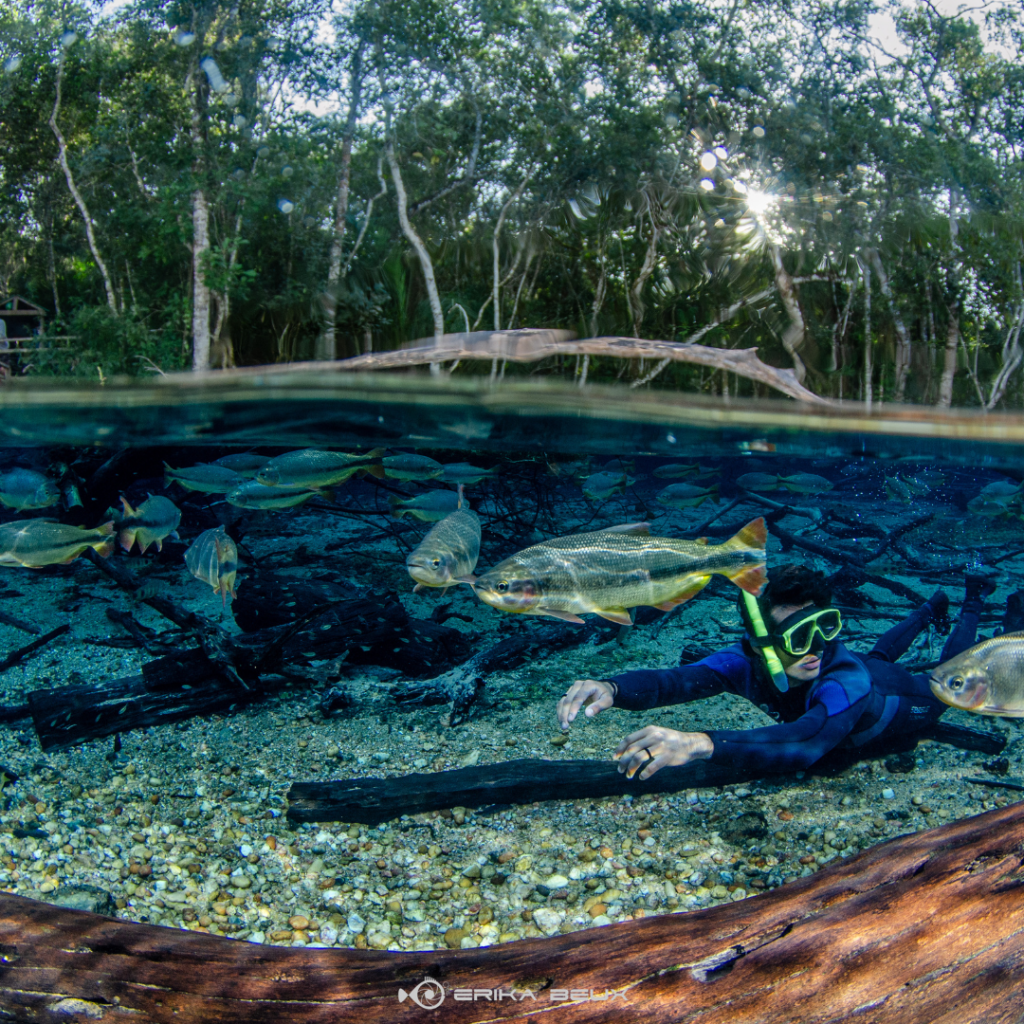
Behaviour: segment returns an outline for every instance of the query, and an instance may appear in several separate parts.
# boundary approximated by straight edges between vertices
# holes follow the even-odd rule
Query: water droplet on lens
[[[247,118],[243,115],[239,113],[234,115],[233,119],[233,123],[236,128],[243,129],[248,123]]]
[[[717,158],[714,153],[706,152],[700,157],[700,166],[705,171],[713,171],[717,164]]]
[[[60,37],[60,43],[62,47],[67,48],[74,44],[77,40],[78,36],[76,32],[72,30],[66,30]]]
[[[228,92],[223,99],[224,104],[229,107],[234,107],[239,103],[240,99],[234,92]]]
[[[196,34],[189,31],[179,29],[175,34],[174,41],[179,47],[186,47],[192,44],[196,38]]]
[[[22,59],[20,55],[15,54],[8,58],[4,65],[4,71],[10,73],[16,71],[20,66]]]
[[[294,169],[288,165],[284,165],[281,170],[281,175],[286,178],[291,177],[294,173]]]
[[[765,134],[765,129],[759,125],[754,127],[752,131],[753,135],[757,138],[762,138]]]
[[[290,214],[294,209],[294,203],[286,199],[283,198],[278,200],[277,206],[283,214]]]
[[[708,178],[703,178],[699,183],[701,188],[706,191],[713,191],[715,187],[715,184],[713,180]]]
[[[261,158],[265,158],[269,157],[271,150],[266,146],[260,146],[257,151],[257,155]]]

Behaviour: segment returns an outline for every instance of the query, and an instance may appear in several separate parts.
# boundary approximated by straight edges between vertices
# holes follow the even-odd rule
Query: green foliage
[[[583,334],[632,335],[757,349],[769,364],[806,368],[806,384],[824,395],[939,401],[950,324],[958,351],[952,401],[963,404],[1019,402],[1020,385],[999,379],[1019,361],[1024,243],[1024,11],[994,3],[979,22],[910,0],[890,3],[902,49],[889,55],[870,41],[872,0],[653,0],[358,0],[337,9],[322,0],[135,0],[105,18],[61,0],[11,0],[0,18],[0,292],[23,294],[56,314],[51,335],[71,336],[70,349],[47,351],[32,372],[145,373],[147,358],[165,369],[189,364],[196,285],[209,287],[216,362],[270,362],[313,356],[332,310],[339,357],[398,345],[434,332],[424,268],[399,225],[394,182],[382,155],[389,140],[409,199],[409,219],[430,256],[447,330],[492,326],[496,229],[500,326],[566,327]],[[121,311],[114,315],[50,126],[60,76],[66,155]],[[665,368],[653,386],[751,393],[754,386],[686,366]],[[641,379],[652,367],[591,360],[588,380]],[[209,212],[210,247],[192,259],[198,195]],[[576,374],[580,362],[570,358],[506,372]],[[781,296],[791,277],[801,326]],[[489,372],[490,367],[462,364],[458,373]]]
[[[164,331],[151,329],[143,318],[131,310],[115,316],[106,305],[79,308],[71,317],[66,326],[67,334],[51,332],[40,336],[38,346],[26,371],[30,375],[43,374],[64,377],[103,379],[117,375],[140,376],[183,369],[186,361],[180,339]]]

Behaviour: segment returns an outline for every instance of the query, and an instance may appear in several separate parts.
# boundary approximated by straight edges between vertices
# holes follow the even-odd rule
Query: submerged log
[[[441,1019],[462,1024],[524,1019],[545,1012],[562,1024],[597,1024],[615,1019],[637,1024],[790,1024],[794,1021],[836,1024],[992,1024],[1019,1020],[1024,986],[1024,886],[1024,803],[930,830],[906,835],[757,897],[700,911],[671,914],[484,948],[414,952],[281,948],[111,919],[0,892],[0,1016],[20,1021],[87,1020],[105,1024],[129,1020],[147,1024],[371,1024],[399,1019],[414,1024]]]
[[[589,799],[624,794],[668,793],[693,788],[732,785],[764,778],[764,773],[697,761],[683,767],[665,767],[646,780],[627,778],[612,761],[578,760],[546,760],[532,757],[434,773],[413,773],[387,778],[362,777],[349,779],[294,783],[289,791],[288,819],[297,822],[340,821],[375,825],[404,815],[455,807],[477,808],[489,805],[523,804],[539,800]],[[930,730],[910,736],[900,750],[912,749],[919,738],[940,740],[967,749],[998,753],[997,738],[941,723]],[[862,748],[838,748],[808,769],[815,774],[834,775],[865,759],[879,757],[891,752],[875,745]]]

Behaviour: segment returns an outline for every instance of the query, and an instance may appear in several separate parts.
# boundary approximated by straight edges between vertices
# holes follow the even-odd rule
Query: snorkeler
[[[613,706],[635,711],[683,703],[727,692],[746,697],[779,723],[755,729],[684,732],[650,725],[625,737],[615,752],[620,772],[646,779],[663,767],[702,759],[761,771],[784,772],[807,768],[839,745],[858,747],[871,741],[904,738],[935,723],[948,707],[932,695],[926,674],[915,675],[895,662],[930,622],[948,627],[948,597],[941,590],[880,638],[868,655],[853,654],[837,638],[843,626],[839,610],[831,607],[831,588],[824,574],[801,565],[785,565],[775,569],[761,598],[742,594],[739,608],[748,633],[742,641],[692,664],[666,669],[632,670],[605,680],[578,679],[558,703],[557,718],[565,731],[583,706],[588,717]],[[942,662],[973,646],[985,598],[996,585],[985,576],[968,575],[959,621],[943,647]],[[1021,603],[1010,598],[1008,618]]]

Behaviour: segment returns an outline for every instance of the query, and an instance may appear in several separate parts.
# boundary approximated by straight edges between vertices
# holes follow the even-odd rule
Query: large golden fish
[[[518,552],[478,578],[474,586],[479,599],[501,611],[551,616],[580,624],[579,614],[593,613],[615,622],[631,624],[630,608],[647,604],[666,611],[692,598],[708,583],[712,574],[723,574],[743,589],[759,595],[765,583],[765,545],[767,536],[764,518],[757,518],[723,544],[708,545],[704,539],[695,541],[650,536],[646,523],[551,539]]]
[[[12,521],[0,526],[0,565],[36,568],[56,564],[66,564],[78,557],[91,546],[103,557],[109,556],[114,546],[114,522],[108,522],[92,530],[41,519],[31,519],[24,521]]]

